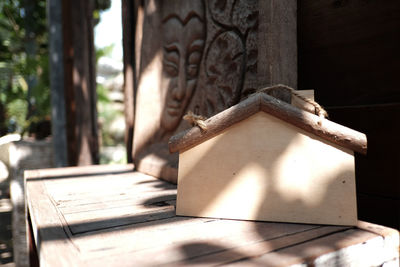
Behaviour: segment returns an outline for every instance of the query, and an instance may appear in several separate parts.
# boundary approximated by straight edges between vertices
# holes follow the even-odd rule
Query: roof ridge
[[[323,119],[318,116],[302,110],[265,93],[260,92],[252,95],[235,105],[215,115],[204,121],[207,126],[207,131],[201,131],[197,126],[172,136],[169,141],[169,148],[171,153],[188,149],[217,135],[228,127],[241,121],[260,111],[265,112],[297,127],[343,147],[345,147],[366,155],[367,147],[367,140],[365,134],[359,132],[331,121],[327,119]]]

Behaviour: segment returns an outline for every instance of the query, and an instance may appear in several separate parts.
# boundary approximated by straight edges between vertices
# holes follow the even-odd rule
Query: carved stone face
[[[161,120],[161,126],[168,131],[174,130],[178,125],[189,103],[195,89],[201,60],[205,43],[205,27],[202,12],[202,10],[191,10],[187,8],[183,8],[177,13],[170,14],[164,18],[162,27],[163,37],[163,62],[162,87],[166,90],[165,105]],[[193,2],[185,0],[183,2]]]

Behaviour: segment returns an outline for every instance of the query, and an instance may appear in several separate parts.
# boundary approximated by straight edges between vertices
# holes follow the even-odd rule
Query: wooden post
[[[93,8],[93,1],[79,1],[75,0],[71,1],[63,0],[63,7],[64,49],[64,62],[65,66],[64,75],[66,101],[68,150],[68,159],[70,165],[89,165],[98,163],[98,137],[97,126],[96,95],[94,61],[93,20],[92,16]]]
[[[125,124],[126,125],[125,132],[125,140],[128,164],[133,162],[132,156],[133,142],[134,120],[135,96],[137,80],[136,74],[135,53],[135,33],[139,1],[135,0],[122,0],[122,14],[123,36],[123,51],[124,73],[124,102]]]
[[[54,163],[58,167],[68,166],[67,154],[66,122],[64,92],[64,82],[59,82],[64,80],[63,34],[62,27],[62,4],[61,0],[49,0],[47,3],[47,10],[49,33],[49,39],[50,53],[49,58],[50,70],[51,101],[52,105],[51,109],[52,115],[52,132]]]
[[[258,49],[258,66],[257,64],[259,86],[264,87],[276,84],[284,84],[297,89],[297,1],[289,0],[268,0],[270,1],[259,0],[259,14]]]

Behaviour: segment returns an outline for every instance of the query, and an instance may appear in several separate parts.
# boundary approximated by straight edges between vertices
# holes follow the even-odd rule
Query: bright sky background
[[[122,49],[122,29],[121,6],[121,0],[111,0],[111,8],[101,13],[100,22],[95,28],[95,46],[101,48],[109,45],[114,43],[114,48],[112,54],[112,59],[123,62],[122,61],[123,54]]]

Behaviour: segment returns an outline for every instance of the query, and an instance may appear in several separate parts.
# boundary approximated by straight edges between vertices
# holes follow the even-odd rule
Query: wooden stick
[[[171,137],[169,141],[169,148],[171,153],[186,150],[217,135],[229,127],[249,117],[259,111],[263,111],[276,117],[293,125],[327,140],[341,146],[363,154],[367,153],[367,140],[365,134],[356,131],[328,120],[317,116],[299,109],[264,93],[258,93],[253,95],[236,105],[204,121],[207,126],[207,131],[202,131],[197,127],[195,127]]]

